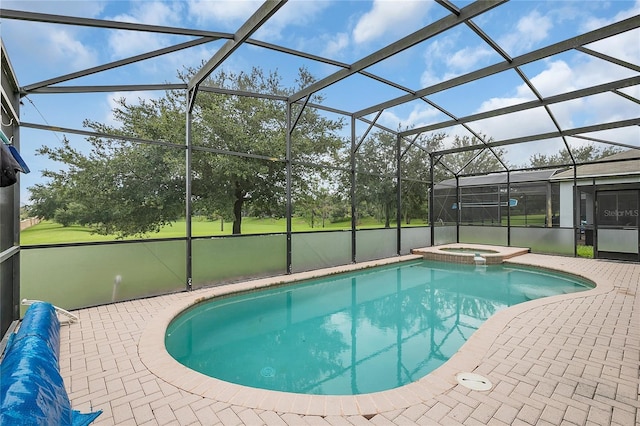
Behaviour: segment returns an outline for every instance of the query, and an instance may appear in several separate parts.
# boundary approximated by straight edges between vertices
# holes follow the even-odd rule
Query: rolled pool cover
[[[64,425],[77,426],[88,425],[100,415],[101,411],[84,414],[72,409],[59,368],[60,325],[53,305],[43,302],[35,302],[27,311],[18,331],[10,339],[5,351],[5,356],[0,365],[0,425]]]

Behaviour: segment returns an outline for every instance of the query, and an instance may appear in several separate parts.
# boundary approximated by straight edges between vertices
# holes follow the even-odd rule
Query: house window
[[[638,227],[639,209],[638,197],[639,191],[635,190],[624,190],[620,191],[603,191],[598,193],[597,211],[598,215],[598,226],[627,227]]]

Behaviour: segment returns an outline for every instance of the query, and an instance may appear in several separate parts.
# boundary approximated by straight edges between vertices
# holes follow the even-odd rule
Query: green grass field
[[[116,235],[101,235],[93,233],[90,228],[76,225],[66,227],[50,221],[44,221],[38,224],[26,229],[21,232],[21,245],[59,244],[66,243],[112,241],[117,240]],[[286,219],[279,219],[242,218],[242,234],[280,233],[286,232]],[[224,222],[222,231],[220,221],[210,221],[199,218],[195,218],[192,222],[192,236],[211,236],[232,235],[232,222]],[[297,232],[331,230],[343,230],[352,229],[350,220],[332,223],[327,221],[323,229],[319,223],[313,228],[303,219],[295,217],[292,221],[292,231]],[[159,238],[177,238],[184,237],[186,233],[186,220],[181,220],[164,227],[157,233],[147,234],[146,238],[154,239]],[[373,218],[367,218],[360,221],[359,227],[369,228],[383,227],[382,223]],[[415,221],[411,224],[417,226],[425,225],[423,221]],[[138,236],[124,239],[140,239]]]
[[[593,258],[594,256],[594,251],[593,246],[586,246],[578,245],[577,248],[577,253],[578,257],[589,258]]]
[[[520,215],[512,215],[510,219],[512,226],[544,226],[546,216],[543,214],[538,214],[534,215],[526,215],[528,216]],[[502,218],[502,222],[505,227],[508,221],[506,216]]]
[[[113,241],[118,239],[115,235],[101,235],[93,233],[90,228],[76,225],[66,227],[50,221],[44,221],[21,232],[21,245],[59,244],[68,243]],[[263,219],[248,217],[243,219],[242,226],[242,234],[255,234],[278,233],[286,232],[286,219]],[[192,223],[192,235],[196,237],[203,236],[214,236],[231,235],[232,229],[232,222],[226,222],[221,226],[220,221],[210,221],[203,218],[193,218]],[[310,224],[302,218],[293,218],[292,223],[292,231],[297,232],[332,230],[346,230],[351,229],[350,219],[333,223],[326,220],[324,229],[318,221],[312,229]],[[186,233],[186,223],[184,219],[162,228],[158,233],[147,234],[145,238],[153,239],[164,238],[177,238],[184,237]],[[367,218],[360,220],[359,228],[382,228],[384,224],[373,218]],[[544,226],[544,215],[534,216],[528,215],[526,222],[529,226]],[[512,216],[511,221],[512,226],[522,226],[525,222],[524,217]],[[411,226],[425,226],[426,222],[413,220]],[[128,237],[127,240],[140,239],[140,237]],[[589,257],[589,253],[585,252],[583,257]],[[506,227],[506,217],[502,224]]]

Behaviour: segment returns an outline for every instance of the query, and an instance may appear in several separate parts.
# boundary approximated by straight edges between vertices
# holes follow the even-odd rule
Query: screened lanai
[[[638,222],[640,180],[637,153],[640,148],[640,12],[637,2],[614,2],[616,7],[568,2],[448,1],[404,2],[315,2],[293,1],[241,2],[242,8],[223,2],[139,2],[122,11],[123,2],[3,2],[0,11],[2,30],[2,132],[30,166],[31,174],[18,173],[18,183],[1,189],[2,332],[19,314],[20,298],[42,299],[72,309],[198,288],[241,279],[285,274],[406,254],[414,248],[453,242],[472,242],[529,247],[534,252],[575,256],[587,235],[598,238],[598,214],[587,200],[615,200],[606,216],[630,213],[625,223],[600,222],[607,254],[624,253],[624,258],[640,261]],[[92,191],[85,189],[83,209],[148,213],[156,221],[128,229],[130,239],[113,236],[99,241],[33,241],[25,245],[20,230],[21,207],[34,203],[34,190],[71,170],[49,154],[68,145],[89,158],[91,149],[128,155],[91,175]],[[280,220],[280,229],[229,233],[233,222],[246,225],[255,218]],[[587,145],[612,154],[629,151],[632,155],[582,160],[578,155]],[[462,182],[480,178],[494,180],[475,195]],[[254,67],[262,69],[264,79],[244,86],[231,75],[256,76]],[[580,169],[596,162],[611,172],[597,176],[580,174]],[[225,236],[200,230],[201,222],[218,222]],[[618,250],[608,231],[625,232],[624,247]],[[153,231],[170,223],[177,234],[159,238]],[[114,215],[91,222],[113,231]],[[161,123],[144,106],[170,112]],[[446,203],[437,197],[441,185],[450,185]],[[467,209],[470,202],[493,205]],[[138,199],[125,197],[142,187]],[[550,161],[535,163],[536,154]],[[238,126],[226,126],[232,116]]]

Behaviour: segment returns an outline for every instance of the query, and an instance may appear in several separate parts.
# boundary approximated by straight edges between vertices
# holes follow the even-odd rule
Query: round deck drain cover
[[[486,378],[480,375],[473,373],[462,372],[457,374],[456,377],[457,382],[468,389],[480,391],[486,391],[492,389],[492,383]]]

